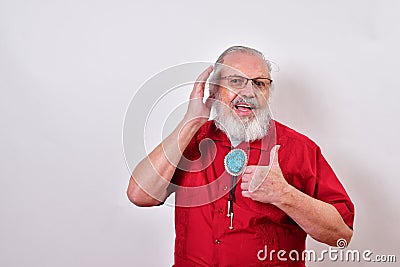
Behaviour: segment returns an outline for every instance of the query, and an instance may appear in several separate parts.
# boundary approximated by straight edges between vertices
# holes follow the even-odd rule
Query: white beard
[[[231,108],[227,106],[217,99],[216,99],[212,106],[212,114],[215,115],[214,119],[216,127],[225,133],[231,141],[233,140],[241,142],[243,141],[248,142],[254,141],[258,139],[262,139],[267,133],[269,128],[271,117],[268,105],[261,109],[257,108],[253,110],[253,114],[252,118],[245,117],[243,118],[239,117]]]

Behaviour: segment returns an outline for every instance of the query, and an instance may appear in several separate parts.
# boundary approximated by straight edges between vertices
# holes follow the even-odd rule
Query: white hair
[[[228,48],[218,57],[218,58],[214,64],[214,70],[212,75],[210,78],[210,89],[214,91],[215,91],[215,85],[217,85],[220,77],[220,73],[222,69],[222,67],[227,65],[223,64],[225,56],[232,53],[238,52],[256,56],[260,57],[265,63],[267,67],[269,75],[271,72],[271,62],[265,58],[264,54],[261,52],[255,49],[249,47],[243,46],[232,46]]]
[[[217,128],[224,132],[228,137],[231,140],[250,142],[263,138],[267,134],[270,124],[271,116],[268,104],[261,108],[257,108],[253,111],[254,117],[250,118],[245,117],[243,118],[239,117],[231,108],[221,101],[218,92],[212,106],[212,113],[214,117],[214,122]],[[255,99],[242,96],[240,98],[242,102],[246,102],[250,104],[255,104]]]

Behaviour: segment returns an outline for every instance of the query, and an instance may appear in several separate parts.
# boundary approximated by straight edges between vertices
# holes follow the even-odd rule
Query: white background
[[[173,207],[138,208],[130,204],[125,194],[129,175],[123,156],[122,129],[125,112],[135,91],[151,76],[169,66],[189,61],[214,61],[223,50],[231,45],[242,44],[259,49],[280,68],[273,72],[275,90],[273,98],[273,111],[277,119],[305,134],[318,143],[352,198],[356,207],[355,231],[350,249],[370,249],[376,254],[400,254],[399,207],[399,122],[400,58],[398,52],[400,45],[400,2],[395,0],[357,1],[163,1],[140,4],[127,0],[105,1],[41,1],[0,0],[0,266],[171,266],[173,259]],[[309,266],[374,266],[378,264],[354,263],[331,263],[327,261]],[[323,249],[327,247],[308,240],[309,248]]]

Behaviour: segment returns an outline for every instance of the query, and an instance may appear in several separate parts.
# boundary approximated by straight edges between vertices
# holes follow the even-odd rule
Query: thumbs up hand
[[[241,184],[242,194],[244,197],[248,197],[256,201],[274,204],[279,203],[283,195],[289,192],[289,188],[290,186],[285,179],[282,173],[281,169],[279,165],[279,160],[278,153],[280,146],[276,144],[272,149],[270,153],[270,166],[257,166],[255,165],[247,166],[242,176],[242,182]]]

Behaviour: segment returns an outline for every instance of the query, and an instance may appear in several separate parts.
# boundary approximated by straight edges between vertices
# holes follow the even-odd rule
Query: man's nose
[[[255,97],[255,94],[253,85],[251,80],[249,80],[245,87],[239,90],[238,93],[239,95],[244,96],[251,97]]]

